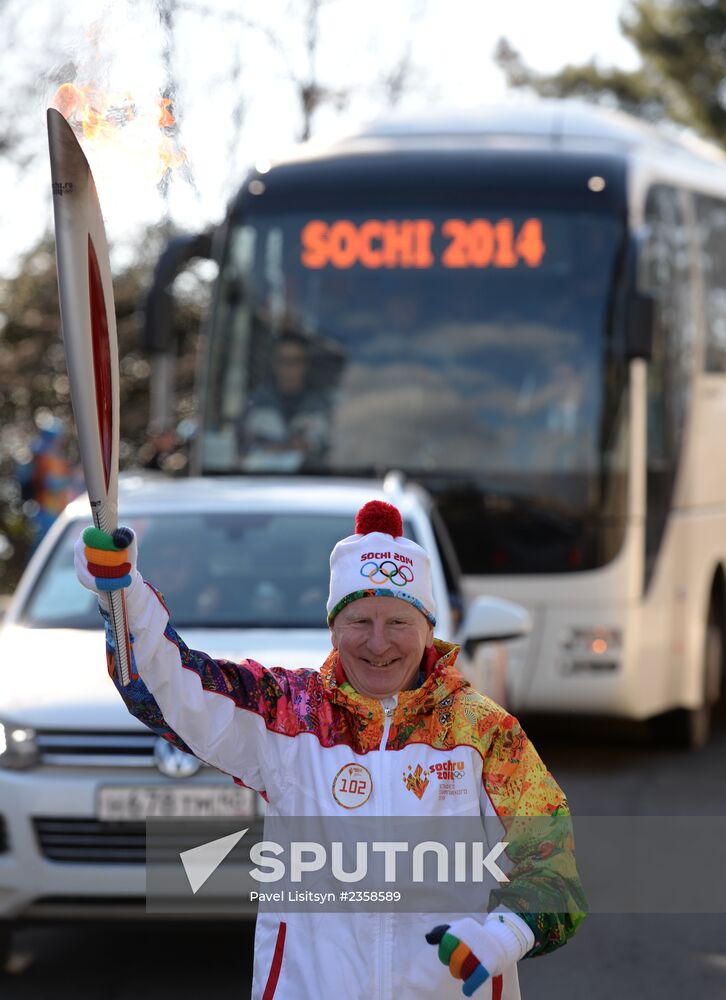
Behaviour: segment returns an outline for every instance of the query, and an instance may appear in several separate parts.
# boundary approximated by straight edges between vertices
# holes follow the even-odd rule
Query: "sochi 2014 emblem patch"
[[[345,809],[355,809],[365,804],[371,796],[372,790],[372,778],[370,772],[362,765],[355,763],[350,763],[343,766],[337,773],[332,784],[332,793],[336,802]]]
[[[408,790],[413,792],[420,801],[429,784],[429,778],[425,769],[419,764],[414,768],[409,764],[407,770],[403,772],[402,777],[405,786]]]

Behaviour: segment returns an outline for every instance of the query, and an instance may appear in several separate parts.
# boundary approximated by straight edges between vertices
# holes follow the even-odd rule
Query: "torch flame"
[[[130,93],[117,94],[89,85],[80,87],[70,82],[60,85],[51,103],[84,139],[95,147],[104,148],[112,147],[115,153],[149,161],[148,168],[157,181],[165,178],[169,171],[176,169],[186,161],[186,153],[177,143],[170,131],[176,127],[171,98],[156,97],[145,103],[135,100]]]
[[[171,99],[167,98],[161,98],[159,104],[159,119],[158,123],[160,128],[173,127],[176,123],[171,110]]]

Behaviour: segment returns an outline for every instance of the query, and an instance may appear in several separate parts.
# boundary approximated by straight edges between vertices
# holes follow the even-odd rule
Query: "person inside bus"
[[[330,420],[330,400],[324,392],[311,386],[311,366],[309,339],[294,331],[286,331],[277,340],[274,346],[271,367],[271,379],[251,390],[240,424],[239,441],[242,468],[249,471],[269,471],[292,472],[319,465],[327,449]]]

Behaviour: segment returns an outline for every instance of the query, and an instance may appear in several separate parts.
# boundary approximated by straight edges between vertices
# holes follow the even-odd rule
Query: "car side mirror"
[[[626,347],[626,353],[628,360],[638,358],[648,361],[652,359],[654,337],[657,318],[657,305],[654,295],[632,288],[628,293],[626,304],[626,335],[625,339]]]
[[[474,599],[467,609],[460,630],[461,642],[467,655],[472,655],[475,646],[481,642],[502,641],[522,637],[531,631],[532,621],[528,612],[520,605],[504,599],[488,596],[481,596]]]

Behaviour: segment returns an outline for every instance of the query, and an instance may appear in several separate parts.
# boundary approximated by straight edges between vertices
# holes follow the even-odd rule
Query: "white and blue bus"
[[[245,180],[213,242],[219,270],[213,311],[208,323],[196,465],[203,473],[369,476],[396,469],[430,490],[456,547],[468,595],[495,593],[526,605],[535,627],[512,663],[509,698],[516,709],[651,718],[667,738],[691,746],[703,744],[723,677],[726,607],[726,157],[663,134],[624,116],[557,101],[472,116],[380,124],[328,147],[308,143],[287,159],[256,169]]]

